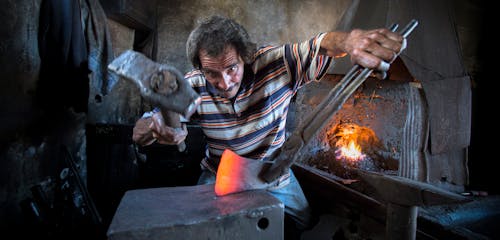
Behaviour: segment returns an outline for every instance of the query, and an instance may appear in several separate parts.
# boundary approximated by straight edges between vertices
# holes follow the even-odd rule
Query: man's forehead
[[[226,46],[223,52],[217,56],[212,56],[208,54],[206,50],[202,49],[200,51],[200,56],[199,54],[201,65],[202,63],[202,67],[208,67],[208,65],[219,65],[223,67],[234,64],[234,63],[238,62],[239,58],[240,58],[236,50],[232,45],[227,45],[229,46]]]
[[[204,48],[199,49],[199,53],[200,57],[208,57],[215,58],[220,57],[224,55],[228,55],[237,54],[236,48],[232,45],[231,44],[227,44],[224,48],[221,53],[215,53],[214,55],[213,51],[208,50]]]

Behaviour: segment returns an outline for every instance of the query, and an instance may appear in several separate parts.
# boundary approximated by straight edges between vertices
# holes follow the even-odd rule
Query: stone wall
[[[233,0],[227,1],[190,0],[184,1],[177,0],[173,1],[159,1],[158,10],[159,14],[158,27],[158,62],[169,63],[177,67],[184,72],[191,70],[192,66],[187,60],[186,56],[185,43],[191,30],[196,26],[198,22],[214,14],[224,15],[233,18],[245,27],[251,38],[259,45],[276,44],[301,41],[306,40],[318,33],[334,30],[344,11],[351,1],[345,0],[313,0],[309,1],[289,0],[255,1],[239,1]]]

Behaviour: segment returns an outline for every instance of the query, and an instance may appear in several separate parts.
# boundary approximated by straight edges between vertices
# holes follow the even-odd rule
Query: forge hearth
[[[455,176],[446,174],[452,167],[443,164],[433,170],[432,165],[443,160],[462,159],[457,155],[451,157],[431,153],[428,146],[430,142],[429,106],[424,91],[420,82],[408,75],[405,79],[398,78],[386,80],[368,78],[344,104],[310,143],[302,151],[302,158],[295,165],[293,169],[304,188],[307,194],[320,198],[312,201],[316,206],[327,205],[319,208],[334,209],[330,212],[339,212],[339,207],[334,205],[340,203],[348,208],[346,216],[359,215],[366,215],[374,219],[386,229],[385,236],[389,239],[416,239],[418,208],[433,205],[447,204],[467,201],[463,197],[455,193],[463,190],[463,183],[453,182],[454,178],[461,178],[460,171],[452,172]],[[324,80],[309,85],[297,95],[296,101],[297,115],[293,115],[296,126],[302,126],[301,121],[297,116],[310,114],[329,92],[341,79],[343,75],[328,75]],[[441,178],[436,178],[436,172],[440,174]],[[341,212],[346,208],[340,207]]]
[[[368,78],[344,104],[340,109],[304,150],[306,152],[300,163],[311,166],[343,178],[352,178],[352,167],[370,171],[381,172],[385,174],[402,176],[415,180],[424,181],[428,174],[425,167],[424,146],[427,138],[426,103],[422,96],[422,90],[417,82],[394,80],[381,80],[374,78]],[[327,75],[325,79],[317,83],[309,84],[303,92],[299,92],[296,100],[297,116],[306,115],[316,107],[341,78],[341,75]],[[300,118],[296,118],[296,126],[300,126]],[[348,156],[357,151],[359,156]]]

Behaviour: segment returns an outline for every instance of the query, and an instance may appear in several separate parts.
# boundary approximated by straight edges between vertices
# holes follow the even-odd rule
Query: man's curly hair
[[[215,57],[220,55],[228,44],[234,46],[237,52],[242,58],[245,64],[251,63],[256,49],[256,44],[250,40],[250,38],[246,30],[239,24],[233,20],[219,15],[215,15],[204,21],[189,34],[186,46],[187,56],[194,67],[198,69],[202,67],[199,58],[199,53],[200,49],[206,50],[208,54]]]

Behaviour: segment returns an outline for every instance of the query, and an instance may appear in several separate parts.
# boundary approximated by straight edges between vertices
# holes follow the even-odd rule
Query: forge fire
[[[367,153],[377,152],[375,151],[382,149],[382,145],[375,134],[375,132],[371,129],[354,124],[339,124],[327,132],[327,140],[330,146],[334,146],[335,150],[335,158],[340,161],[344,161],[348,164],[356,166],[370,158]]]
[[[324,140],[330,148],[326,151],[319,153],[310,159],[308,163],[310,165],[343,178],[353,178],[353,169],[359,169],[371,171],[382,172],[390,174],[393,171],[397,171],[398,164],[396,160],[386,156],[386,149],[373,130],[368,127],[359,125],[352,123],[340,123],[328,129]]]

